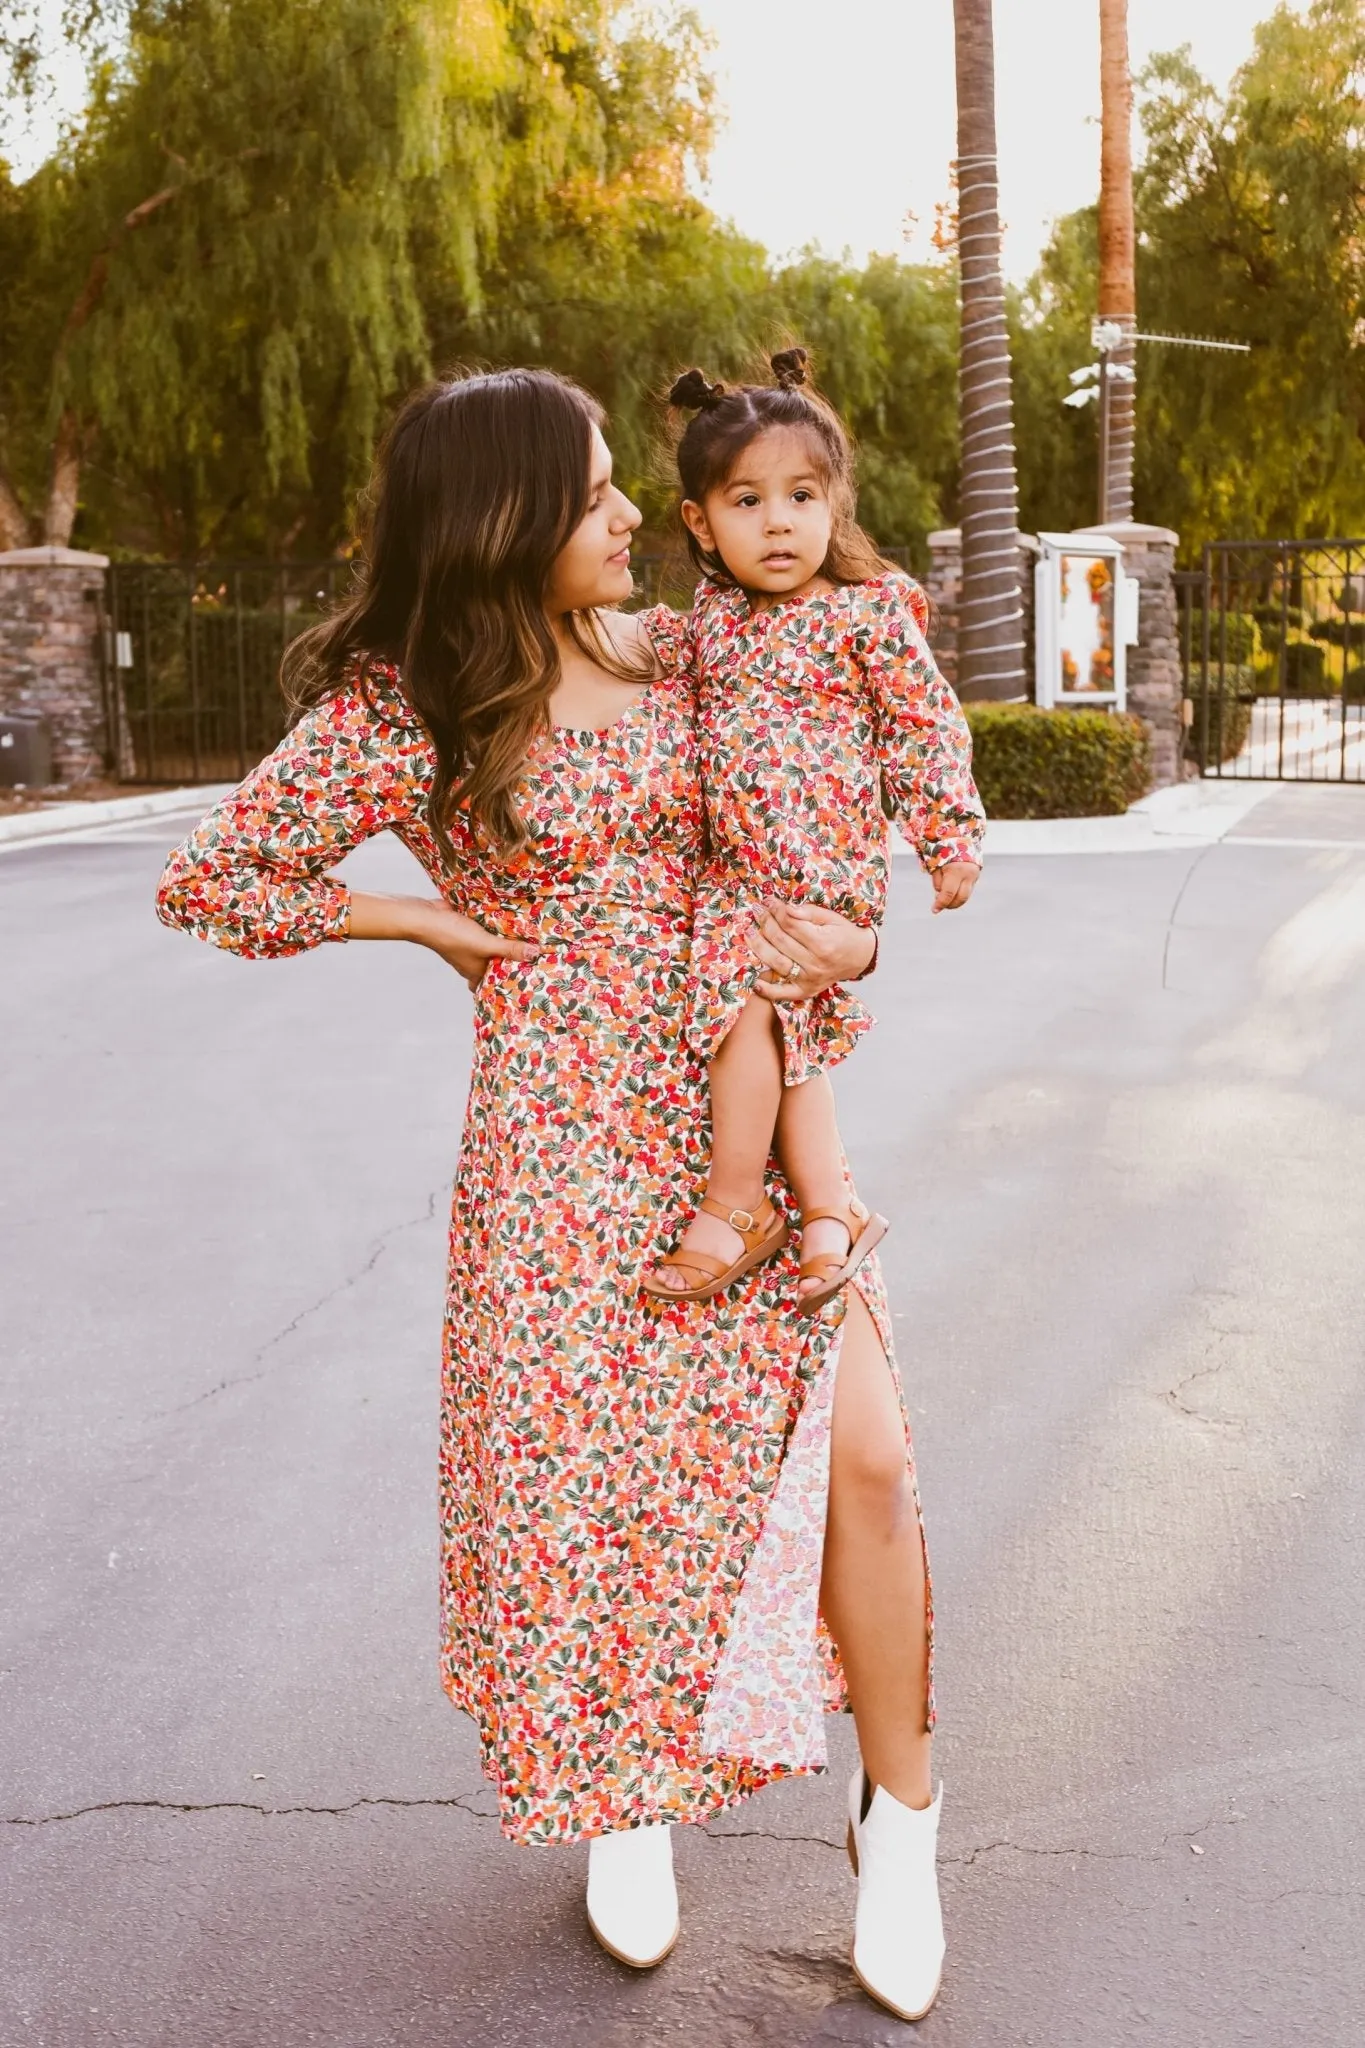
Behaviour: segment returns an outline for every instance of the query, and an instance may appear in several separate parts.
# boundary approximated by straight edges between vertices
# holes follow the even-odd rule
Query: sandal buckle
[[[749,1211],[742,1209],[734,1209],[729,1214],[728,1220],[729,1226],[742,1234],[751,1232],[757,1227],[755,1216]]]

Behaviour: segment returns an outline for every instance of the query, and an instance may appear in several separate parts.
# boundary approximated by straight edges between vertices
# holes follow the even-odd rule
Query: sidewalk
[[[0,818],[0,849],[23,843],[82,834],[93,829],[107,829],[159,817],[204,813],[236,785],[226,783],[190,786],[101,801],[64,803]]]

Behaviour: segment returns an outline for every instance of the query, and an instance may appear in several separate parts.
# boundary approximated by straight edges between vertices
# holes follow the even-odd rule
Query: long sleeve
[[[929,871],[957,861],[981,863],[985,815],[971,772],[972,739],[956,695],[936,667],[916,614],[914,586],[889,576],[859,589],[853,648],[874,706],[877,757],[891,814]]]
[[[158,887],[157,912],[162,921],[247,958],[279,957],[348,936],[350,891],[329,872],[352,848],[384,829],[401,824],[424,810],[431,769],[430,743],[416,723],[386,718],[357,690],[343,690],[310,711],[241,785],[218,805],[170,857]]]

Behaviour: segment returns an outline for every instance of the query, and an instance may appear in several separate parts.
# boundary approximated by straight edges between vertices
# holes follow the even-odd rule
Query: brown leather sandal
[[[816,1279],[822,1284],[807,1295],[798,1296],[797,1313],[806,1316],[813,1315],[846,1286],[869,1255],[887,1234],[890,1225],[882,1215],[870,1211],[857,1197],[852,1197],[845,1208],[818,1208],[802,1216],[802,1226],[821,1220],[832,1220],[842,1223],[849,1232],[849,1250],[845,1255],[823,1254],[801,1262],[798,1280]]]
[[[726,1221],[739,1235],[745,1247],[738,1258],[727,1267],[709,1255],[680,1248],[656,1263],[660,1266],[693,1272],[702,1276],[695,1284],[673,1289],[646,1275],[641,1284],[644,1293],[665,1301],[701,1301],[711,1298],[778,1253],[788,1243],[789,1226],[766,1194],[758,1211],[728,1210],[708,1196],[701,1200],[699,1208]]]

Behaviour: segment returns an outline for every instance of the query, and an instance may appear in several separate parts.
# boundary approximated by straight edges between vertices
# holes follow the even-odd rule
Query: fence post
[[[1174,574],[1178,535],[1167,528],[1131,521],[1112,521],[1078,531],[1100,532],[1118,539],[1123,547],[1123,568],[1139,582],[1139,641],[1127,651],[1127,707],[1144,721],[1150,734],[1153,787],[1163,787],[1182,780],[1183,725],[1182,720],[1183,683]]]
[[[51,728],[55,778],[63,785],[98,777],[106,768],[110,742],[106,736],[101,640],[104,629],[104,581],[109,559],[103,555],[58,547],[36,547],[0,553],[0,711],[28,713],[43,718]]]

